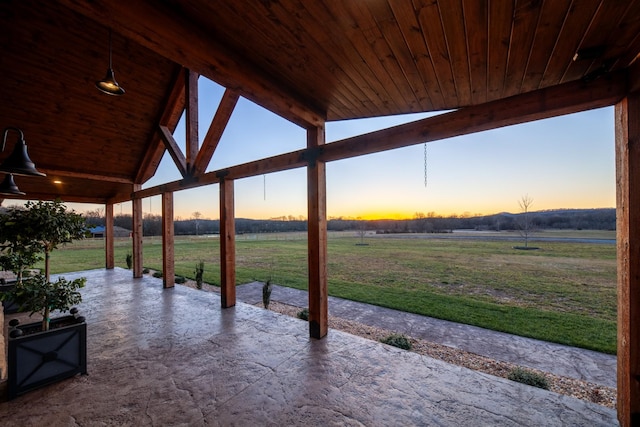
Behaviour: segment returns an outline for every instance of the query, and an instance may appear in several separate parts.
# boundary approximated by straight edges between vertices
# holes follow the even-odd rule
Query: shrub
[[[297,317],[300,319],[307,321],[308,321],[309,316],[309,312],[307,308],[305,308],[297,313]]]
[[[272,290],[271,280],[267,280],[267,282],[263,285],[262,292],[263,302],[264,308],[268,310],[269,308],[270,301]]]
[[[128,269],[130,269],[132,268],[132,264],[133,260],[132,255],[131,253],[127,253],[126,256],[126,264]]]
[[[412,348],[412,344],[406,336],[399,334],[392,334],[380,340],[380,342],[400,348],[405,350],[409,350]]]
[[[148,274],[150,272],[149,268],[144,268],[142,272],[144,274]]]
[[[204,268],[204,261],[201,260],[196,264],[195,271],[194,270],[196,285],[197,289],[202,289],[203,280]]]
[[[153,273],[153,277],[158,278],[162,278],[163,275],[161,271],[156,271]]]
[[[186,282],[186,278],[183,276],[175,276],[175,283],[180,284],[184,284]]]
[[[514,381],[540,388],[547,390],[549,389],[549,386],[547,378],[544,375],[518,367],[511,369],[508,375],[508,379]]]

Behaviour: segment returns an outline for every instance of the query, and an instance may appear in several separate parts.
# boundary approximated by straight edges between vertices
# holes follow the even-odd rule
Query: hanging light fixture
[[[14,181],[12,174],[7,174],[4,179],[0,186],[0,195],[25,195],[26,193],[20,191]]]
[[[47,175],[36,170],[35,165],[31,160],[28,155],[23,133],[19,128],[8,127],[4,131],[2,150],[4,152],[8,133],[12,130],[19,133],[19,138],[14,147],[13,151],[0,166],[0,172],[4,172],[8,174],[30,176],[45,176]]]
[[[96,83],[96,87],[101,91],[107,94],[119,96],[124,94],[125,90],[119,85],[115,79],[114,73],[112,67],[112,41],[111,28],[109,31],[109,65],[108,69],[104,78]]]

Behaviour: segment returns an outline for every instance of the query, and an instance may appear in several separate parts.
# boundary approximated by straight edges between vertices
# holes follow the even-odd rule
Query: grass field
[[[611,353],[616,351],[616,247],[611,244],[563,242],[535,242],[541,249],[534,251],[523,251],[512,248],[519,243],[486,239],[410,238],[379,236],[365,238],[366,245],[357,245],[361,240],[352,233],[330,233],[328,243],[329,294],[336,296],[555,342]],[[306,238],[304,233],[248,235],[238,236],[236,246],[238,284],[256,280],[265,281],[270,278],[277,284],[302,289],[307,287]],[[193,278],[196,261],[205,260],[205,282],[216,284],[220,281],[218,237],[192,237],[176,238],[175,247],[176,274]],[[52,266],[56,273],[104,267],[103,240],[84,240],[52,253]],[[144,240],[144,266],[155,269],[161,269],[161,238],[155,237]],[[130,241],[126,239],[116,241],[116,264],[123,268]],[[616,238],[612,232],[572,232],[569,237],[594,238]],[[566,233],[553,232],[549,237],[565,237]]]

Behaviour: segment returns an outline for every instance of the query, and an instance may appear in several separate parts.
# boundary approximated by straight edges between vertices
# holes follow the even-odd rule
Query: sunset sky
[[[435,142],[427,143],[427,184],[425,188],[424,144],[327,164],[327,205],[329,217],[396,218],[413,217],[416,212],[426,213],[468,215],[521,211],[518,202],[525,194],[533,199],[532,210],[563,208],[595,208],[615,206],[615,181],[613,108],[607,108]],[[209,171],[303,148],[306,144],[305,130],[241,98],[209,167]],[[235,183],[236,217],[251,218],[271,218],[285,216],[306,217],[306,171],[299,169],[240,180]],[[200,212],[203,218],[219,218],[219,185],[174,193],[176,218],[192,218],[194,212]],[[413,115],[326,123],[326,143],[425,117],[426,113]],[[205,135],[224,89],[201,77],[199,85],[200,140]],[[157,173],[143,188],[179,179],[179,174],[169,155],[165,154]],[[143,200],[143,213],[161,214],[160,197]],[[184,127],[181,123],[174,135],[184,150]],[[115,206],[115,213],[130,213],[130,203]],[[71,205],[75,210],[96,209],[89,205]]]

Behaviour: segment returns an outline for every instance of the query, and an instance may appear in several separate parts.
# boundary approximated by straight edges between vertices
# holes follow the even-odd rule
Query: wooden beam
[[[587,85],[580,82],[576,82],[537,91],[481,105],[462,109],[432,117],[330,143],[317,148],[300,150],[247,163],[193,177],[164,184],[133,193],[131,198],[148,197],[167,191],[177,191],[220,182],[219,176],[224,176],[228,179],[239,179],[269,173],[293,169],[306,166],[308,156],[314,156],[323,161],[327,162],[360,156],[421,143],[434,141],[557,116],[613,105],[626,95],[626,74],[613,73],[612,78],[601,78]]]
[[[172,158],[176,166],[183,177],[188,177],[188,171],[187,162],[185,157],[177,143],[173,137],[172,132],[165,126],[161,125],[159,128],[160,134],[167,150]]]
[[[162,193],[162,243],[163,265],[163,287],[166,288],[174,287],[175,283],[174,241],[174,214],[173,193]]]
[[[190,177],[180,180],[174,181],[134,192],[130,196],[130,198],[143,198],[161,194],[162,192],[171,191],[178,191],[218,183],[220,182],[220,177],[223,176],[229,179],[237,179],[302,167],[307,164],[305,157],[308,150],[300,150],[293,152],[247,163],[222,170],[214,171],[197,176]]]
[[[46,193],[42,193],[30,191],[24,196],[14,196],[6,195],[3,197],[7,200],[53,200],[60,199],[64,202],[82,203],[97,204],[105,204],[108,202],[104,198],[88,197]],[[131,199],[130,194],[127,200]]]
[[[235,91],[225,90],[215,115],[195,161],[195,175],[200,175],[204,174],[209,163],[217,147],[239,98],[239,94]]]
[[[133,277],[138,278],[142,277],[143,263],[143,222],[142,199],[134,199],[132,202],[132,233]]]
[[[436,116],[327,144],[324,148],[321,157],[326,162],[384,151],[426,142],[430,142],[489,130],[613,105],[627,94],[626,72],[612,74],[610,78],[602,78],[588,84],[578,81],[461,109]]]
[[[105,206],[105,269],[112,269],[115,267],[114,244],[114,205],[108,202]]]
[[[235,306],[236,302],[235,277],[235,219],[234,196],[234,180],[223,179],[220,183],[220,245],[221,267],[221,304],[222,308],[227,308]]]
[[[617,104],[615,108],[617,216],[616,232],[617,236],[618,306],[617,388],[618,392],[617,403],[618,419],[622,427],[640,425],[640,262],[640,200],[638,196],[640,192],[640,92],[635,92]]]
[[[328,298],[327,275],[327,231],[326,208],[326,167],[324,162],[310,157],[307,168],[308,198],[308,269],[309,327],[310,337],[319,339],[327,335],[328,329]],[[307,131],[307,146],[310,150],[314,150],[323,145],[325,141],[324,127],[318,127]]]
[[[112,182],[128,184],[133,184],[134,180],[128,177],[105,175],[64,170],[54,169],[40,168],[39,166],[38,170],[44,173],[50,177],[62,177],[79,178],[100,181]]]
[[[185,108],[185,76],[186,70],[181,66],[176,76],[170,90],[165,103],[165,108],[159,120],[159,125],[164,126],[170,129],[172,134],[176,127]],[[154,175],[164,154],[165,146],[160,136],[156,134],[150,142],[143,159],[138,169],[139,171],[135,179],[135,183],[144,183]]]
[[[187,71],[185,78],[186,115],[186,165],[187,175],[193,175],[195,168],[195,163],[199,148],[198,119],[198,74],[191,71]]]
[[[81,2],[74,0],[60,0],[63,5],[121,34],[139,44],[218,83],[224,87],[239,91],[242,96],[287,119],[305,128],[325,123],[326,111],[322,108],[313,105],[314,101],[301,94],[294,93],[263,70],[257,69],[247,60],[195,25],[190,20],[183,18],[178,8],[165,3],[152,0],[127,2],[116,0],[97,0],[90,2]]]

